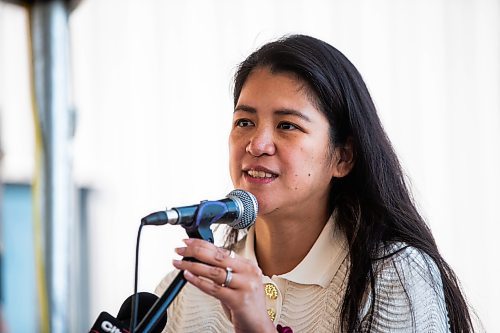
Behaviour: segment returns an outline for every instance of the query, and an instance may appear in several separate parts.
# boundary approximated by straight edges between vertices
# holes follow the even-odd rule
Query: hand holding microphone
[[[209,242],[198,239],[184,239],[186,247],[177,248],[176,252],[181,256],[194,258],[196,261],[174,260],[173,265],[178,269],[184,272],[184,276],[187,281],[205,293],[219,299],[225,311],[232,323],[236,332],[257,332],[261,333],[268,332],[277,332],[267,313],[266,308],[261,269],[252,261],[234,254],[234,252],[219,248]]]
[[[231,251],[217,247],[207,240],[189,238],[184,240],[186,247],[176,249],[176,253],[190,260],[174,260],[173,265],[179,270],[184,271],[184,278],[202,291],[220,300],[224,309],[237,331],[246,332],[275,332],[275,328],[267,315],[262,280],[262,273],[257,264],[245,258],[237,256]],[[223,213],[218,212],[218,220],[214,223],[225,223],[237,229],[246,228],[253,224],[257,215],[258,206],[256,198],[248,192],[240,190],[235,190],[229,194],[228,198],[215,202],[208,203],[215,208],[224,205]],[[201,205],[176,208],[165,212],[155,213],[145,218],[146,225],[151,221],[161,224],[167,223],[181,225],[188,230],[194,226],[199,226],[198,220],[212,220],[215,210],[205,208],[202,201]],[[248,312],[249,307],[255,310]]]
[[[145,217],[141,221],[142,225],[162,225],[167,224],[180,225],[184,227],[188,235],[215,248],[213,244],[213,236],[209,227],[214,223],[224,223],[234,228],[238,229],[247,228],[255,222],[258,210],[258,204],[256,198],[250,193],[239,189],[231,191],[226,198],[216,201],[203,201],[197,205],[174,208],[170,210],[162,211],[151,214]],[[188,280],[181,271],[174,279],[161,297],[151,308],[144,318],[137,327],[138,332],[149,332],[152,327],[157,327],[158,323],[158,319],[166,310],[184,286]],[[200,260],[195,257],[186,258],[183,262]]]

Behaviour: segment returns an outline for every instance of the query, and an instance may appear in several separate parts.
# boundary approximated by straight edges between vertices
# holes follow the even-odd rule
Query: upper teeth
[[[269,173],[262,171],[253,170],[249,170],[248,173],[251,177],[260,178],[270,178],[274,176],[270,173]]]

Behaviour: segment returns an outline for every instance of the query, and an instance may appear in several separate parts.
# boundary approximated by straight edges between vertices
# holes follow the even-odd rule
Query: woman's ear
[[[353,167],[355,162],[354,150],[352,140],[352,138],[348,138],[344,146],[334,147],[333,166],[333,170],[332,176],[336,178],[340,178],[344,177],[349,174]]]

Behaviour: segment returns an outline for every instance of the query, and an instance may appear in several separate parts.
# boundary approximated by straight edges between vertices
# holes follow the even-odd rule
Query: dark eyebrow
[[[305,115],[302,113],[296,110],[290,109],[279,109],[274,112],[275,114],[284,115],[290,115],[298,117],[308,122],[311,122],[310,118]]]
[[[279,109],[275,111],[274,110],[274,114],[281,115],[290,115],[298,117],[308,122],[311,122],[310,118],[298,111],[293,109],[283,108],[284,109]],[[236,107],[234,111],[234,112],[241,111],[250,113],[254,114],[258,112],[257,111],[256,109],[252,107],[247,105],[242,104],[237,106]]]
[[[251,113],[255,113],[257,112],[255,108],[242,104],[236,106],[233,113],[238,111],[242,111]]]

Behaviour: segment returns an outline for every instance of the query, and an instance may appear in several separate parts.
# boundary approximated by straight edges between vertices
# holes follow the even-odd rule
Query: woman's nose
[[[246,152],[256,157],[264,155],[272,155],[275,153],[276,149],[273,136],[271,131],[267,130],[257,130],[251,138],[246,148]]]

